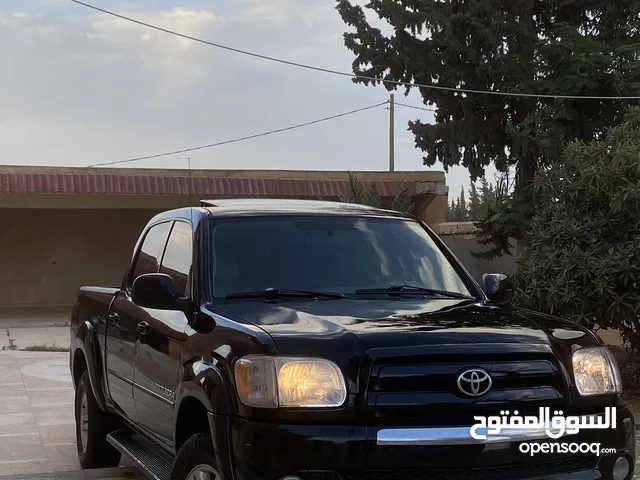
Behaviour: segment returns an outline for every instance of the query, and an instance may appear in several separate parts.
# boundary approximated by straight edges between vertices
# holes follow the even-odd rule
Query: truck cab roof
[[[335,201],[264,198],[243,198],[241,199],[222,199],[200,200],[200,207],[184,207],[161,212],[152,219],[152,223],[161,220],[180,217],[185,218],[193,217],[193,213],[197,211],[200,217],[221,217],[254,215],[258,216],[278,214],[284,215],[291,214],[355,215],[380,217],[412,219],[416,218],[409,214],[366,205]]]
[[[297,214],[301,213],[350,214],[356,213],[361,214],[370,214],[388,216],[397,216],[408,217],[408,215],[393,211],[366,205],[334,201],[288,199],[266,198],[247,198],[245,199],[227,199],[201,200],[201,206],[205,208],[213,215],[222,214],[245,213],[288,213]]]

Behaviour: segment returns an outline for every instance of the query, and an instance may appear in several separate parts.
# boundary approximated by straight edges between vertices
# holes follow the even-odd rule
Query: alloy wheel
[[[186,480],[219,480],[220,478],[218,472],[214,468],[209,465],[203,465],[199,465],[192,469],[188,475]]]

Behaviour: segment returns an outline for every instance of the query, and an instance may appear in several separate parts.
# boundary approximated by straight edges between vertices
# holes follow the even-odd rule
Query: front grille
[[[467,425],[475,423],[473,415],[495,415],[501,410],[517,411],[521,415],[538,413],[538,408],[545,406],[564,406],[564,379],[556,360],[550,353],[533,355],[512,354],[498,354],[461,357],[425,356],[418,358],[379,358],[374,360],[371,366],[367,387],[365,414],[370,420],[411,420],[423,425]],[[489,392],[480,397],[468,397],[457,388],[457,374],[468,368],[482,368],[490,374],[493,384]]]
[[[598,457],[588,456],[580,456],[560,460],[514,465],[506,465],[494,467],[464,467],[443,469],[439,468],[419,470],[367,470],[355,472],[339,472],[340,480],[523,480],[577,472],[593,469],[597,466]]]

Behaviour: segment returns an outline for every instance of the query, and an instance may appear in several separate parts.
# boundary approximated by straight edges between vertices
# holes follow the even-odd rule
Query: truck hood
[[[287,354],[314,354],[318,342],[331,350],[337,345],[350,350],[351,354],[381,347],[405,347],[419,345],[478,343],[542,344],[565,349],[568,341],[579,344],[597,344],[596,337],[585,329],[573,323],[557,318],[509,307],[496,307],[474,301],[454,299],[391,298],[387,299],[351,299],[304,301],[288,301],[277,303],[258,301],[241,301],[224,303],[223,311],[259,326],[272,337],[279,352]]]

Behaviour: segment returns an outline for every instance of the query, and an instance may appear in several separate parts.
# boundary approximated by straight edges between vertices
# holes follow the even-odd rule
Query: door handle
[[[150,327],[149,323],[145,321],[140,321],[137,326],[137,330],[138,334],[143,335],[147,335],[150,329]]]
[[[108,316],[108,321],[110,325],[115,326],[118,324],[120,316],[116,313],[110,313]]]

